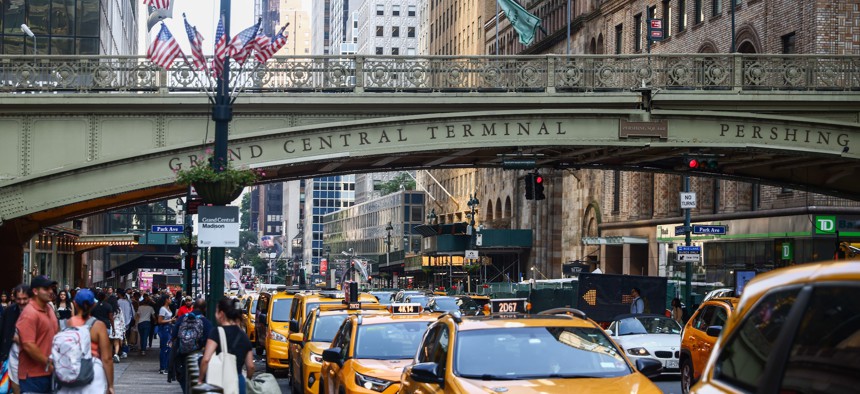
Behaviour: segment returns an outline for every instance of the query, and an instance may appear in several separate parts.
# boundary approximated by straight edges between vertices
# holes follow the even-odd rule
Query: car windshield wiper
[[[515,380],[522,379],[521,377],[510,375],[502,375],[484,374],[479,375],[461,375],[461,377],[470,379],[491,380]]]

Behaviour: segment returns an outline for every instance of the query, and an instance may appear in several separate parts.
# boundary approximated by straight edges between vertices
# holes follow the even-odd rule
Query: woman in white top
[[[56,315],[60,324],[60,329],[65,329],[67,320],[76,314],[74,306],[68,292],[64,291],[60,291],[57,297],[57,302]]]
[[[139,306],[136,314],[136,318],[140,341],[140,345],[141,355],[145,355],[147,350],[150,346],[150,333],[152,329],[152,317],[156,314],[150,299],[145,298]]]
[[[161,303],[162,305],[157,316],[158,328],[157,334],[160,341],[160,366],[159,373],[163,374],[167,374],[167,370],[169,365],[170,347],[169,345],[172,326],[176,319],[173,317],[173,313],[170,308],[172,299],[168,296],[164,296]]]

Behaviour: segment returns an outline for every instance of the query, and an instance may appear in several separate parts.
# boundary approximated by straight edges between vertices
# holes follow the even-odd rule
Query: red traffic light
[[[536,177],[535,175],[535,182],[536,184],[540,184],[544,181],[543,180],[542,176],[537,175]]]
[[[693,168],[698,168],[699,166],[699,161],[695,159],[689,159],[688,162],[688,167],[692,169]]]

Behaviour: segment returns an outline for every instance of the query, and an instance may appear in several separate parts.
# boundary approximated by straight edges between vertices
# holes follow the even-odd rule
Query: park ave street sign
[[[237,247],[239,244],[239,207],[231,206],[200,206],[198,213],[198,247]]]
[[[150,232],[153,233],[184,233],[184,225],[152,225]]]

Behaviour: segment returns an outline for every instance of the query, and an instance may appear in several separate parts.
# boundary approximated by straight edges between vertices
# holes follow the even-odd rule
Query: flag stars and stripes
[[[160,31],[151,44],[147,52],[147,58],[154,63],[166,69],[170,68],[176,58],[183,55],[183,54],[177,42],[164,23],[162,23]]]

